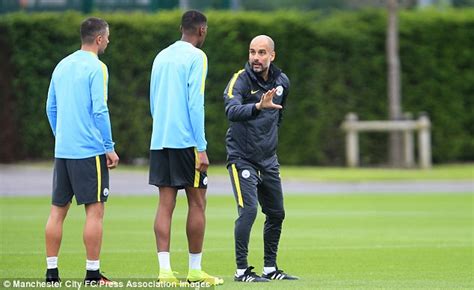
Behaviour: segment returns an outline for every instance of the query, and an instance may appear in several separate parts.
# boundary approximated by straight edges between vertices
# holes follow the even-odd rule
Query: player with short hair
[[[109,196],[109,177],[108,170],[118,166],[119,158],[114,150],[109,113],[107,105],[108,91],[108,75],[107,66],[97,58],[104,52],[109,42],[109,27],[106,21],[91,16],[83,21],[80,28],[82,45],[80,49],[61,60],[53,72],[49,88],[46,106],[46,113],[55,138],[55,157],[53,179],[52,204],[45,231],[47,262],[46,282],[60,282],[58,267],[58,255],[61,243],[63,223],[74,195],[78,205],[84,204],[86,213],[83,237],[87,255],[85,283],[110,282],[100,272],[100,254],[103,230],[104,204]]]
[[[237,268],[234,280],[242,282],[267,282],[271,280],[293,280],[298,278],[284,272],[277,267],[277,253],[283,221],[285,214],[278,159],[277,157],[278,129],[282,119],[282,110],[288,96],[290,83],[288,77],[272,63],[275,58],[274,42],[269,36],[259,35],[252,39],[249,49],[249,59],[244,69],[235,73],[224,92],[225,112],[230,124],[226,135],[227,165],[233,187],[239,215],[235,223],[234,235],[235,239],[235,251]],[[257,214],[259,203],[266,218],[264,229],[264,267],[262,276],[257,275],[247,261],[249,240],[251,229]]]
[[[174,282],[178,281],[172,271],[170,263],[170,238],[172,215],[176,204],[177,190],[185,189],[188,202],[188,213],[186,229],[189,253],[189,269],[187,280],[191,282],[206,282],[216,285],[224,283],[222,279],[209,275],[201,270],[201,263],[203,243],[205,228],[205,217],[208,159],[206,151],[207,143],[205,138],[204,121],[204,97],[205,81],[207,73],[207,56],[201,49],[207,34],[207,19],[204,14],[194,10],[189,10],[182,15],[181,26],[182,38],[160,52],[156,57],[153,63],[150,88],[150,104],[153,123],[150,151],[150,161],[149,184],[159,187],[159,203],[154,226],[159,264],[159,281]]]

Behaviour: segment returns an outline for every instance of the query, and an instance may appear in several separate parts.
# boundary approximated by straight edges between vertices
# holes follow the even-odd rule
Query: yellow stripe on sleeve
[[[104,94],[104,100],[106,103],[108,98],[107,95],[107,83],[108,77],[107,72],[107,68],[105,64],[101,62],[101,64],[103,76]]]
[[[233,177],[237,193],[238,201],[238,205],[243,208],[244,207],[243,200],[241,192],[240,183],[237,170],[235,164],[233,164],[231,165],[232,169]]]
[[[194,187],[197,188],[199,187],[200,175],[200,171],[195,169],[195,170]],[[195,163],[197,164],[199,161],[199,157],[198,152],[196,148],[194,148],[195,156]]]
[[[204,94],[205,88],[205,83],[207,71],[207,57],[205,53],[203,52],[202,51],[203,61],[203,65],[202,80],[200,92],[202,94]]]
[[[99,156],[96,156],[96,162],[97,178],[97,182],[98,186],[97,191],[97,201],[100,202],[101,200],[101,171],[100,160]]]
[[[228,92],[227,94],[229,98],[233,98],[233,89],[236,81],[238,77],[244,70],[243,68],[242,70],[241,70],[234,74],[233,78],[232,78],[230,83],[229,86]]]

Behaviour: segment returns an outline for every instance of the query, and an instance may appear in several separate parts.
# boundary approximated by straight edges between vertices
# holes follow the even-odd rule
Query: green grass
[[[356,168],[334,167],[316,167],[284,166],[281,167],[281,174],[283,178],[296,180],[315,181],[353,182],[368,181],[404,181],[427,180],[474,180],[474,163],[466,164],[438,165],[429,170],[411,169],[370,168]],[[218,164],[214,164],[209,167],[208,175],[212,176],[221,175],[229,175],[224,165]],[[118,168],[118,170],[147,171],[149,167],[143,166],[132,166],[126,165]]]
[[[358,195],[308,196],[288,195],[285,200],[287,214],[281,240],[278,260],[281,268],[302,278],[298,281],[276,281],[263,285],[244,285],[231,281],[234,270],[233,235],[233,223],[236,216],[235,202],[230,196],[208,196],[207,225],[203,263],[204,269],[210,273],[224,277],[226,283],[218,289],[300,289],[358,288],[362,289],[385,288],[428,288],[460,289],[474,287],[473,276],[473,194],[439,194],[427,195],[405,194],[401,195]],[[158,268],[152,226],[158,197],[111,197],[107,204],[101,267],[110,278],[157,278]],[[44,227],[49,211],[49,198],[12,198],[2,197],[1,201],[1,278],[42,278],[45,270]],[[65,224],[63,241],[59,261],[60,270],[63,279],[84,277],[85,253],[82,243],[83,207],[72,206]],[[173,269],[183,276],[187,274],[187,250],[184,227],[186,211],[185,199],[181,193],[173,219],[171,258]],[[259,214],[251,236],[249,261],[260,272],[262,268],[263,245],[262,238],[263,215]]]
[[[281,171],[282,177],[295,180],[341,182],[378,181],[404,181],[427,180],[474,180],[474,163],[466,163],[464,164],[436,165],[431,169],[427,170],[413,169],[368,168],[323,167],[282,166]],[[223,164],[211,164],[208,172],[209,176],[227,176],[228,172]],[[116,171],[148,171],[148,166],[133,166],[124,164],[120,164]],[[52,161],[50,162],[28,163],[19,163],[20,166],[29,166],[52,169]]]
[[[412,181],[419,180],[474,180],[474,164],[457,164],[453,165],[438,165],[429,170],[411,169],[366,168],[348,168],[326,167],[298,167],[286,166],[282,167],[282,177],[292,179],[318,181],[352,181],[356,182],[361,181],[397,181],[408,180]]]

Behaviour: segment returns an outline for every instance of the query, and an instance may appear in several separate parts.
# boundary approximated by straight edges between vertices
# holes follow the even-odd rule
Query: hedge
[[[227,123],[224,113],[222,93],[233,73],[242,68],[247,59],[249,41],[257,34],[268,34],[275,40],[277,55],[275,63],[285,71],[290,78],[292,86],[280,135],[279,157],[281,163],[305,165],[339,165],[344,163],[344,136],[339,127],[347,112],[357,112],[361,120],[387,119],[387,96],[385,48],[386,15],[384,11],[367,10],[359,12],[339,12],[328,15],[287,11],[267,13],[243,12],[239,13],[208,11],[209,33],[203,49],[208,54],[209,70],[206,86],[206,132],[210,161],[216,163],[225,161],[224,139]],[[405,11],[400,14],[400,53],[402,69],[403,111],[417,113],[424,110],[433,122],[433,156],[435,163],[474,160],[473,122],[474,46],[474,9],[443,11]],[[69,12],[32,14],[18,13],[5,15],[0,19],[1,87],[2,117],[0,162],[7,162],[26,159],[52,158],[54,142],[44,110],[49,80],[53,69],[60,60],[80,47],[79,26],[85,15]],[[151,122],[149,110],[149,80],[152,61],[157,53],[180,37],[179,31],[180,11],[152,14],[134,13],[94,14],[107,20],[110,25],[110,45],[101,59],[108,65],[110,75],[109,90],[109,104],[117,153],[126,161],[148,156]],[[361,135],[362,164],[377,164],[387,162],[387,133]]]

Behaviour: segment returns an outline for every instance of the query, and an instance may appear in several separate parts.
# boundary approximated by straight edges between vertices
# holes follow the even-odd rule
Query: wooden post
[[[419,166],[424,169],[431,168],[432,164],[431,157],[431,124],[427,114],[421,114],[418,120],[412,120],[411,114],[407,113],[404,120],[374,121],[359,121],[358,116],[354,113],[348,113],[341,127],[346,132],[346,162],[349,167],[355,167],[359,166],[359,143],[358,136],[359,132],[396,132],[403,133],[403,143],[404,147],[402,160],[399,162],[406,167],[413,167],[415,163],[414,160],[414,131],[418,131]]]
[[[413,131],[411,130],[404,130],[403,132],[404,156],[404,166],[408,168],[412,168],[414,165],[414,148]],[[412,119],[412,114],[410,113],[405,113],[404,116],[404,120],[407,121],[411,121]]]
[[[357,122],[359,117],[354,113],[348,113],[346,116],[346,121],[348,129],[346,133],[346,157],[347,163],[349,167],[357,167],[359,164],[359,147],[358,134],[357,130],[351,128],[351,123]]]
[[[399,52],[398,11],[398,0],[386,0],[388,12],[387,21],[386,48],[387,70],[388,83],[387,83],[389,107],[389,119],[392,121],[398,121],[402,119],[402,106],[401,83],[400,60]],[[389,164],[394,167],[399,167],[403,165],[402,133],[398,131],[391,131],[389,139]]]
[[[432,164],[431,155],[431,137],[430,130],[431,124],[429,118],[425,114],[421,114],[418,120],[418,134],[419,164],[421,168],[426,169],[430,169]]]

